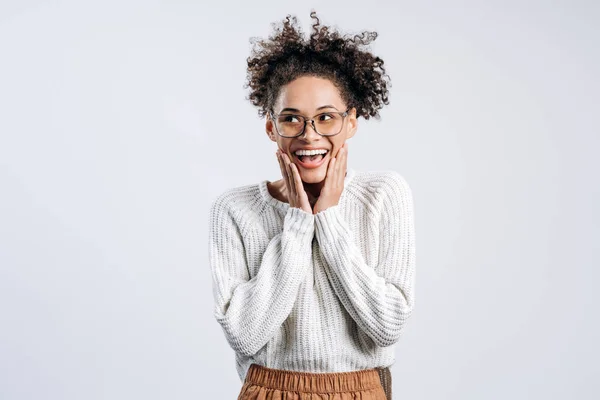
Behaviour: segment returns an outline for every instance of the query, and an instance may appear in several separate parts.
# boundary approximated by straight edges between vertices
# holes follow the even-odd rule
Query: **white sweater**
[[[395,362],[394,344],[398,341],[414,306],[415,252],[413,199],[410,187],[401,175],[393,171],[359,172],[347,167],[344,189],[338,204],[313,215],[272,197],[267,188],[267,180],[227,190],[212,201],[209,223],[209,255],[215,303],[214,314],[235,354],[237,372],[243,383],[250,365],[254,363],[271,368],[307,372],[342,372],[390,366]]]

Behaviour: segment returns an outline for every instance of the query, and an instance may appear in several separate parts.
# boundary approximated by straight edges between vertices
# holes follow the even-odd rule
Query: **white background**
[[[598,300],[600,219],[599,146],[600,3],[593,1],[334,1],[309,3],[276,1],[127,1],[0,1],[0,399],[235,399],[241,387],[231,350],[214,316],[208,253],[208,208],[212,199],[227,188],[280,178],[274,148],[243,87],[251,37],[269,35],[272,23],[296,14],[308,34],[312,7],[326,23],[347,32],[378,31],[372,51],[383,58],[392,82],[390,105],[381,111],[381,120],[360,121],[359,133],[349,141],[349,166],[357,170],[397,170],[407,179],[414,193],[417,250],[416,309],[397,348],[392,374],[395,399],[595,399],[600,397]]]

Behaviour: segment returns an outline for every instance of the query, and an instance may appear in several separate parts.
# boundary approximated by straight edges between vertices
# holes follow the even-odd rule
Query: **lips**
[[[323,164],[329,156],[330,152],[329,151],[318,161],[301,161],[295,153],[296,152],[292,153],[296,164],[300,166],[305,169],[312,169],[317,168]],[[309,160],[306,156],[304,160]]]
[[[327,155],[330,151],[330,150],[325,148],[309,147],[300,147],[302,148],[297,148],[290,152],[295,155],[296,152],[300,150],[323,150],[327,151]]]

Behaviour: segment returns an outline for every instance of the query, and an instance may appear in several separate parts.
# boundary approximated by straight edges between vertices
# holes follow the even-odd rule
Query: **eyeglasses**
[[[310,119],[304,116],[295,114],[287,113],[276,114],[271,111],[270,114],[275,126],[277,132],[281,137],[292,138],[302,135],[305,130],[307,122],[311,122],[314,131],[323,136],[334,136],[341,132],[345,118],[348,114],[349,108],[343,112],[326,112],[315,115]]]

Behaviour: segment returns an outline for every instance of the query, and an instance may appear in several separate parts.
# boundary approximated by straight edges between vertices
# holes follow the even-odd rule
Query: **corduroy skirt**
[[[388,387],[389,393],[384,390],[384,381],[391,384],[389,370],[388,368],[362,370],[349,372],[329,373],[312,373],[273,369],[256,364],[252,364],[249,369],[237,400],[385,400],[391,399],[391,386]]]

